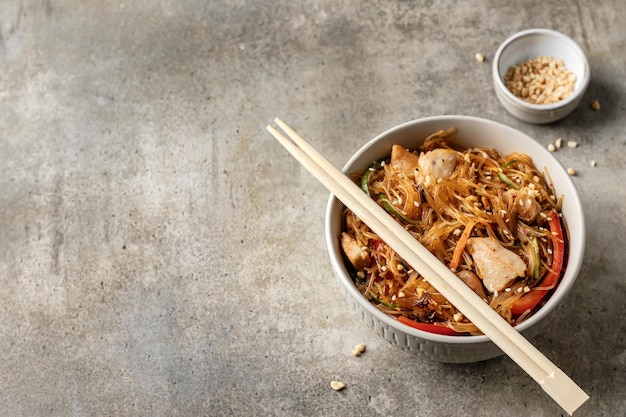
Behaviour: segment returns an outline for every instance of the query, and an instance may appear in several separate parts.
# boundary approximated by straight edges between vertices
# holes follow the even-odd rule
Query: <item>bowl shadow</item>
[[[605,125],[608,121],[616,119],[620,113],[622,116],[625,108],[620,108],[620,98],[624,95],[624,91],[617,91],[614,85],[592,77],[579,106],[566,117],[551,124],[553,126],[557,126],[569,128],[591,129],[597,126]],[[600,104],[600,110],[592,110],[592,104],[596,99]]]

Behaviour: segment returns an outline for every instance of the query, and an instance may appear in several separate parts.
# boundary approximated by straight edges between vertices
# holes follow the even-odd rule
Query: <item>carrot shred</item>
[[[462,255],[468,240],[470,238],[471,234],[473,228],[477,222],[472,219],[466,226],[456,245],[450,264],[450,269],[455,270],[458,266],[460,262]]]

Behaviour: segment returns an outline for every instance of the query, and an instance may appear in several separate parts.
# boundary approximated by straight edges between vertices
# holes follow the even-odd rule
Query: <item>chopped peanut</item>
[[[505,76],[504,81],[508,89],[516,96],[532,104],[550,104],[558,102],[570,96],[573,92],[576,79],[576,75],[566,69],[562,59],[558,59],[548,56],[539,56],[536,60],[530,59],[524,62],[521,62],[510,68]]]
[[[339,391],[345,388],[346,387],[345,383],[338,381],[331,381],[330,385],[333,390],[338,391]]]
[[[366,347],[366,345],[362,343],[355,347],[355,350],[352,352],[354,356],[359,356],[365,351]]]
[[[563,139],[561,138],[557,138],[555,142],[555,145],[557,149],[560,149],[562,147]]]

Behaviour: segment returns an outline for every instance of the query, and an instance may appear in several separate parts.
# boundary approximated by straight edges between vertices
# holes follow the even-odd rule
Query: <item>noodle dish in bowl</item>
[[[526,337],[533,337],[545,326],[555,309],[562,303],[577,277],[583,257],[585,230],[580,198],[567,172],[551,154],[533,139],[514,129],[488,120],[462,116],[443,116],[421,119],[392,128],[367,143],[346,164],[344,171],[367,194],[502,317]],[[354,214],[331,195],[327,208],[326,238],[335,275],[350,302],[374,331],[392,344],[441,362],[474,362],[498,356],[503,353],[470,321]]]

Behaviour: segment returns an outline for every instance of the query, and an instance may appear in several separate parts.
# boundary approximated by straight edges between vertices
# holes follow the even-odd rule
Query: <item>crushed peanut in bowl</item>
[[[574,40],[564,34],[548,29],[529,29],[517,33],[506,39],[498,48],[493,58],[492,76],[497,97],[508,112],[519,119],[530,123],[541,124],[552,123],[565,117],[578,107],[588,87],[590,79],[589,64],[584,52]]]
[[[530,59],[524,62],[521,62],[509,68],[504,78],[504,82],[507,88],[516,96],[532,104],[551,104],[556,103],[567,98],[573,93],[576,80],[576,75],[566,68],[562,59],[556,59],[550,56],[538,56],[538,59]]]

